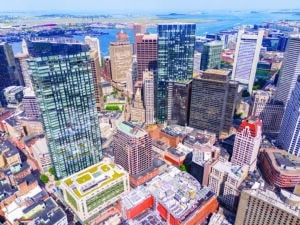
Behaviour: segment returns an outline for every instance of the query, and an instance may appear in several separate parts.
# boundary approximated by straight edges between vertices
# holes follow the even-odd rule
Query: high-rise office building
[[[33,89],[31,81],[29,74],[28,68],[28,64],[26,60],[28,59],[28,55],[23,53],[20,53],[15,55],[15,61],[17,70],[20,75],[21,79],[20,78],[21,82],[20,85],[26,87]]]
[[[15,60],[12,48],[9,44],[3,42],[1,43],[0,44],[0,72],[1,78],[0,87],[0,91],[7,87],[15,85],[19,85],[21,84],[20,79],[20,77],[16,68]]]
[[[90,58],[91,70],[93,78],[94,90],[96,103],[97,111],[100,112],[103,107],[103,95],[101,83],[101,70],[99,62],[99,55],[97,51],[93,50],[91,50],[90,53]]]
[[[137,51],[136,50],[137,60],[138,75],[137,80],[142,82],[143,78],[143,72],[146,70],[153,71],[157,69],[157,53],[158,55],[157,48],[157,35],[155,34],[136,34],[135,39],[135,43]]]
[[[110,57],[111,71],[112,81],[116,83],[126,83],[126,77],[129,69],[131,68],[132,64],[132,46],[129,42],[128,40],[128,36],[124,31],[120,31],[117,35],[117,41],[115,42],[111,42],[109,47]]]
[[[29,88],[25,88],[23,92],[24,94],[22,102],[23,104],[24,113],[27,118],[34,119],[39,119],[40,117],[40,111],[38,105],[37,99],[35,95],[34,91]]]
[[[203,45],[203,49],[201,57],[201,64],[200,68],[201,70],[212,69],[220,69],[221,63],[221,59],[223,44],[221,41],[213,41],[206,43]]]
[[[260,146],[262,139],[262,121],[255,117],[250,117],[242,122],[239,127],[235,138],[232,157],[231,162],[235,165],[243,166],[246,165],[249,171],[252,172],[256,170],[256,166],[257,158]]]
[[[145,123],[145,110],[142,98],[141,89],[138,88],[135,94],[135,95],[131,108],[131,121],[137,121],[141,123]]]
[[[133,27],[134,39],[135,37],[134,46],[133,52],[135,56],[137,53],[137,45],[136,40],[137,34],[138,34],[142,35],[146,33],[146,25],[144,24],[140,24],[134,23],[132,29]]]
[[[272,191],[261,188],[257,189],[251,189],[242,191],[236,216],[235,225],[255,225],[253,224],[262,225],[283,225],[287,224],[296,225],[300,224],[299,196],[296,195],[282,189],[279,194]]]
[[[269,92],[260,90],[255,92],[253,105],[251,111],[251,115],[259,117],[262,121],[262,130],[264,134],[273,134],[275,135],[279,133],[280,127],[282,120],[284,112],[284,104],[281,102],[271,99],[270,94]]]
[[[189,126],[199,129],[204,130],[215,133],[219,136],[223,133],[229,133],[232,124],[232,120],[236,103],[237,98],[238,82],[229,80],[229,73],[228,71],[209,69],[204,72],[198,76],[193,79],[192,84],[192,91],[191,98],[190,111]]]
[[[300,73],[300,35],[293,35],[289,37],[287,47],[284,56],[284,60],[282,68],[279,77],[275,96],[276,100],[281,101],[286,105],[289,99],[297,81],[298,77]]]
[[[238,34],[238,38],[235,53],[234,63],[233,66],[232,79],[238,81],[241,85],[242,88],[247,87],[248,92],[252,93],[252,88],[254,83],[257,65],[259,58],[260,50],[262,42],[264,31],[262,30],[258,31],[258,34],[247,34],[244,30],[240,30]]]
[[[154,79],[155,83],[155,116],[158,123],[164,123],[167,118],[166,111],[167,83],[165,82],[169,81],[192,80],[193,68],[194,47],[195,43],[195,34],[196,24],[159,24],[158,27],[158,70],[157,74]]]
[[[188,122],[189,116],[190,103],[191,87],[191,80],[186,80],[188,81],[175,82],[177,81],[167,81],[167,123],[170,124],[177,124],[182,126],[186,126]]]
[[[115,163],[121,165],[125,170],[129,172],[130,175],[135,175],[140,173],[146,170],[152,166],[152,158],[153,160],[152,151],[152,142],[150,137],[147,132],[143,130],[139,127],[129,122],[123,122],[119,123],[117,132],[114,136],[113,143],[113,148],[115,160]]]
[[[193,72],[193,76],[197,75],[197,73],[198,75],[200,71],[201,59],[201,53],[200,53],[196,51],[195,51],[194,55],[194,59]]]
[[[135,23],[134,25],[133,23],[133,30],[135,35],[139,33],[139,34],[143,34],[146,33],[146,25],[144,24],[139,24]]]
[[[109,56],[105,56],[107,57],[104,57],[104,64],[103,75],[104,79],[108,80],[106,81],[111,81],[112,79],[111,63],[110,57]]]
[[[30,58],[28,63],[36,96],[38,101],[41,114],[41,118],[46,136],[56,178],[62,178],[77,172],[94,164],[100,161],[102,155],[99,122],[96,107],[91,61],[88,46],[69,39],[35,39],[26,41]]]
[[[147,125],[156,123],[155,122],[154,117],[154,83],[153,72],[149,71],[144,71],[143,74],[143,94],[145,110],[145,122]]]
[[[300,155],[300,76],[298,76],[298,79],[293,91],[291,94],[290,99],[288,100],[282,121],[279,134],[278,137],[277,143],[281,148],[286,150],[290,153],[299,157]]]
[[[234,166],[229,162],[222,162],[220,161],[213,165],[211,171],[209,175],[209,182],[208,187],[218,196],[220,201],[230,209],[237,209],[238,201],[240,193],[239,187],[247,176],[248,171],[245,165],[244,167],[238,166]]]
[[[84,38],[86,44],[88,44],[88,45],[92,51],[97,51],[98,57],[99,65],[102,66],[101,56],[100,45],[99,40],[98,38],[94,38],[89,36],[86,36],[85,39]]]

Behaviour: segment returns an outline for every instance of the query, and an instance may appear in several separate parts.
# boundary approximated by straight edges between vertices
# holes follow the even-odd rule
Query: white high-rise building
[[[195,50],[194,57],[194,62],[193,73],[195,74],[199,74],[200,70],[201,58],[201,53],[200,53],[196,51]]]
[[[153,73],[149,71],[144,71],[143,74],[143,87],[144,97],[145,115],[145,121],[147,125],[149,124],[153,124],[155,123],[154,116],[154,84]]]
[[[281,148],[286,150],[290,153],[295,155],[299,157],[300,155],[300,76],[298,76],[298,79],[294,89],[288,102],[287,103],[286,108],[280,129],[280,134],[279,132],[277,143]]]
[[[85,43],[88,44],[92,51],[93,50],[94,50],[98,52],[100,66],[102,66],[101,57],[100,47],[99,40],[98,38],[94,38],[89,36],[86,36],[85,39]]]
[[[238,34],[238,38],[235,53],[234,63],[233,68],[232,75],[232,79],[238,81],[241,85],[241,87],[245,86],[250,93],[252,92],[252,88],[254,83],[257,65],[259,60],[260,48],[261,48],[264,31],[260,30],[257,34],[252,33],[252,34],[247,33],[243,30],[240,30]]]
[[[235,138],[232,157],[231,162],[235,165],[242,166],[246,165],[251,173],[256,169],[257,157],[262,139],[262,121],[255,117],[252,118],[249,118],[243,121],[239,127]]]
[[[298,34],[290,36],[288,42],[286,50],[284,57],[284,60],[281,72],[279,77],[275,96],[276,100],[281,101],[286,105],[289,99],[297,81],[298,76],[300,73],[300,35]]]

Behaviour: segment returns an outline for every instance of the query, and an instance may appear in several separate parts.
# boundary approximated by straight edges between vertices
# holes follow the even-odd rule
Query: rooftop
[[[153,196],[157,199],[159,203],[163,205],[173,216],[183,222],[189,215],[193,214],[196,210],[201,204],[209,199],[214,196],[213,192],[207,187],[202,187],[198,181],[193,177],[189,174],[181,171],[174,167],[169,167],[166,172],[152,179],[151,181],[147,183],[147,187]]]
[[[48,38],[35,37],[33,38],[32,38],[28,41],[33,42],[50,43],[55,43],[72,44],[78,44],[82,45],[83,43],[76,40],[72,38],[52,38],[54,37]]]
[[[230,176],[235,179],[238,180],[244,177],[243,176],[243,175],[246,169],[240,166],[233,166],[231,162],[225,162],[219,161],[212,167],[215,169],[219,171],[224,172],[228,174],[228,176]]]
[[[58,206],[52,198],[49,198],[44,201],[40,201],[24,209],[23,212],[24,214],[21,220],[23,219],[27,219],[34,218],[35,222],[36,225],[45,225],[49,224],[50,225],[54,224],[63,218],[67,216],[66,215]]]
[[[125,195],[122,199],[122,204],[126,207],[124,208],[129,209],[133,208],[142,202],[146,199],[150,197],[151,195],[148,191],[144,186],[139,186],[135,189],[134,189]]]
[[[46,138],[44,137],[42,138],[37,140],[32,146],[33,150],[39,154],[40,155],[49,154],[48,146],[47,145]]]
[[[223,46],[223,43],[220,41],[211,41],[206,43],[203,45],[210,46]]]
[[[248,127],[250,131],[250,133],[252,137],[256,137],[257,135],[257,133],[260,126],[260,130],[262,126],[262,121],[258,118],[254,117],[250,117],[245,120],[243,120],[238,129],[238,132],[240,132],[245,129],[244,128]]]
[[[0,143],[0,154],[5,151],[5,155],[6,157],[10,157],[14,155],[19,153],[18,149],[10,142],[6,140]]]
[[[300,174],[300,157],[293,155],[284,150],[273,148],[267,148],[263,150],[266,152],[268,158],[272,161],[272,165],[276,170],[288,175],[289,174]]]
[[[167,225],[167,223],[166,222],[162,220],[161,216],[156,212],[154,212],[150,210],[148,210],[140,216],[136,218],[132,221],[130,221],[129,225]]]
[[[145,131],[141,128],[140,127],[129,122],[124,121],[122,122],[118,125],[118,129],[123,132],[130,136],[138,137],[142,137],[148,134],[147,133],[146,131]]]
[[[143,40],[154,40],[152,39],[156,40],[157,38],[157,34],[143,34]]]
[[[64,179],[62,182],[69,191],[75,194],[79,199],[92,193],[96,190],[104,187],[110,184],[116,180],[121,177],[126,176],[127,172],[107,158],[104,158],[101,162],[86,169],[72,175]]]
[[[292,206],[288,204],[283,201],[282,200],[279,195],[272,191],[267,189],[265,190],[261,188],[257,188],[259,189],[253,189],[245,190],[243,191],[247,193],[250,195],[258,198],[275,206],[283,210],[284,210],[290,214],[296,216],[300,217],[300,208],[296,206]],[[295,196],[296,195],[293,195],[293,199]],[[286,195],[286,193],[282,193],[285,195]]]
[[[193,131],[186,135],[185,139],[184,140],[184,144],[190,145],[199,144],[205,144],[212,145],[215,143],[216,139],[216,134],[214,133],[209,132],[205,130],[201,130],[195,129]]]

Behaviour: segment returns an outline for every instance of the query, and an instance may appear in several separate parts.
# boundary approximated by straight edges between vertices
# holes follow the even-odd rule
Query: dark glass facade
[[[177,124],[182,126],[186,126],[188,124],[189,108],[190,103],[191,85],[191,80],[184,82],[167,82],[167,120],[168,124]]]
[[[201,57],[201,63],[200,68],[201,70],[212,69],[220,69],[221,61],[221,57],[223,45],[222,42],[218,41],[211,41],[213,42],[205,43],[203,47],[203,51]]]
[[[87,46],[77,43],[61,43],[49,41],[41,42],[27,41],[30,58],[28,63],[31,74],[32,81],[41,112],[41,117],[45,133],[48,141],[48,145],[56,177],[63,178],[99,162],[102,156],[100,136],[100,129],[95,100],[91,61]]]
[[[12,47],[6,43],[1,43],[0,46],[0,91],[9,86],[22,84],[20,80],[22,78],[21,77],[16,68],[16,66],[14,56],[12,49]]]
[[[154,80],[155,84],[155,88],[154,92],[155,96],[155,116],[158,123],[164,123],[167,118],[166,112],[167,94],[167,81],[175,81],[190,80],[192,79],[193,67],[194,47],[195,43],[195,34],[196,24],[163,24],[158,26],[158,71],[156,75]]]
[[[190,111],[189,126],[202,130],[206,130],[215,133],[220,136],[223,133],[229,133],[232,124],[232,120],[237,99],[238,82],[229,80],[229,73],[226,71],[222,72],[218,70],[210,69],[208,72],[208,70],[198,77],[194,78],[192,82],[192,86],[191,101]]]

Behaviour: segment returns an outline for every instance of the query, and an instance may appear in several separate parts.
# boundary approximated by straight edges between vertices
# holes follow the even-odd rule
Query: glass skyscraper
[[[194,47],[195,43],[195,34],[196,24],[159,24],[158,27],[158,70],[154,80],[155,84],[155,88],[154,92],[155,96],[155,115],[157,122],[164,123],[166,119],[166,109],[167,81],[175,81],[190,80],[192,79],[193,67]]]
[[[28,61],[32,81],[41,113],[41,117],[45,133],[48,141],[48,145],[56,177],[63,178],[99,162],[102,156],[100,134],[100,129],[94,94],[94,89],[90,55],[88,46],[68,39],[61,39],[57,40],[53,39],[41,40],[27,40],[27,46],[30,57]]]

